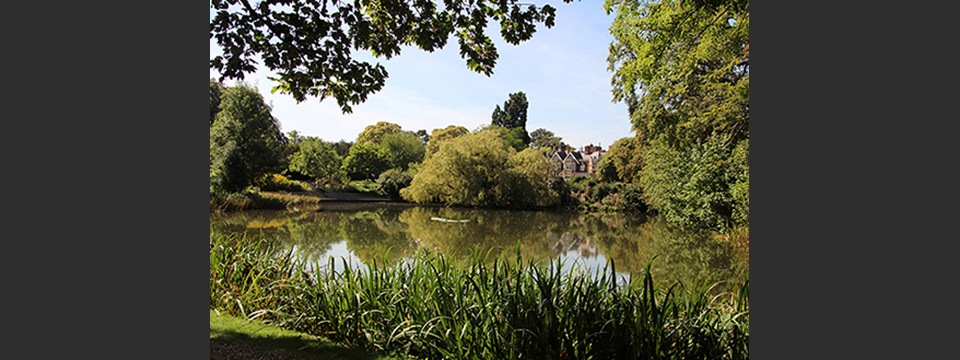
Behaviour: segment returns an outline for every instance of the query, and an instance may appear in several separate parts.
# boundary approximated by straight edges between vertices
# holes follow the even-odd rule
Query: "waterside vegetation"
[[[210,307],[232,315],[255,319],[303,333],[323,336],[341,343],[393,354],[403,354],[426,359],[469,359],[576,358],[740,359],[748,357],[749,335],[749,281],[745,279],[734,291],[711,295],[713,284],[703,281],[665,285],[652,280],[650,265],[643,271],[626,278],[616,276],[615,263],[591,273],[573,264],[564,272],[558,262],[537,263],[476,252],[464,262],[449,261],[442,254],[422,252],[409,261],[387,266],[375,260],[365,269],[352,269],[345,260],[341,271],[333,271],[335,259],[331,258],[327,264],[305,262],[295,253],[261,238],[210,236]]]

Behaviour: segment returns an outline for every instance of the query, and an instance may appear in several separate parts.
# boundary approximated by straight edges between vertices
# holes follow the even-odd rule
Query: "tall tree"
[[[220,110],[219,106],[221,102],[221,98],[222,92],[224,88],[223,84],[212,78],[210,80],[209,102],[210,110],[210,126],[213,126],[217,114]]]
[[[247,0],[211,0],[211,7],[218,12],[210,24],[210,38],[216,38],[224,53],[210,60],[210,67],[218,70],[224,78],[243,79],[244,75],[255,71],[256,57],[261,58],[265,66],[280,75],[273,79],[279,83],[273,90],[292,95],[300,103],[308,96],[323,98],[334,97],[344,113],[352,112],[351,106],[365,101],[368,96],[382,89],[388,74],[382,65],[356,60],[352,54],[353,50],[371,51],[375,56],[389,58],[400,54],[402,46],[414,46],[429,52],[443,48],[452,34],[458,39],[460,54],[469,69],[490,76],[499,56],[496,47],[484,31],[489,20],[500,22],[500,34],[506,42],[516,45],[531,38],[541,23],[548,28],[554,26],[555,10],[551,5],[522,7],[519,0],[443,1],[442,6],[431,0],[403,1],[385,0],[330,1],[326,0],[262,0],[254,6]]]
[[[279,123],[271,114],[271,107],[264,102],[263,98],[255,88],[241,82],[223,92],[220,106],[221,110],[210,132],[210,154],[212,187],[231,192],[238,191],[251,184],[258,178],[265,174],[282,170],[285,166],[284,161],[284,151],[285,137],[279,128]]]
[[[349,150],[355,142],[349,142],[341,139],[337,142],[331,144],[334,151],[342,158],[348,157]]]
[[[492,114],[492,119],[491,124],[509,129],[522,129],[521,139],[524,145],[530,144],[530,136],[527,134],[525,126],[527,121],[527,116],[528,102],[525,94],[522,91],[509,94],[509,99],[504,102],[503,110],[498,104]]]
[[[747,0],[606,0],[606,11],[616,13],[611,29],[614,40],[610,47],[609,67],[613,72],[613,100],[627,103],[633,127],[644,144],[660,139],[671,145],[690,145],[704,140],[714,133],[728,133],[734,142],[748,138],[749,107],[749,9]]]
[[[610,30],[614,38],[608,59],[610,69],[613,73],[613,100],[626,102],[644,162],[639,181],[643,187],[645,200],[672,222],[686,226],[716,228],[741,225],[747,223],[749,182],[748,147],[749,138],[749,0],[606,0],[607,13],[616,13]]]

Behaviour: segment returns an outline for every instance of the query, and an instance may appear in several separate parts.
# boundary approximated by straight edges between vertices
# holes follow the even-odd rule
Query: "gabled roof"
[[[576,163],[580,163],[583,161],[583,157],[580,152],[576,151],[569,151],[569,152],[562,150],[556,150],[551,158],[556,157],[561,161],[566,161],[567,158],[572,158]]]

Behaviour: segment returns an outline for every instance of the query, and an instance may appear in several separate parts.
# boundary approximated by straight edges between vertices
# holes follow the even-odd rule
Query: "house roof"
[[[583,157],[579,151],[572,151],[556,150],[551,158],[556,157],[561,161],[565,161],[568,158],[572,158],[576,163],[580,163],[583,161]]]

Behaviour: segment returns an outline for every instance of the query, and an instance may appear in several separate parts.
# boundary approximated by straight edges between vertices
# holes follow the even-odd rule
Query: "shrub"
[[[555,193],[558,198],[561,205],[567,205],[572,203],[571,191],[570,187],[563,178],[558,176],[550,182],[550,189]]]
[[[356,181],[351,181],[344,186],[344,190],[354,192],[374,194],[379,194],[380,188],[376,181],[370,180],[360,180]]]
[[[699,228],[725,228],[731,225],[740,225],[748,216],[748,180],[748,144],[745,140],[733,145],[728,135],[715,135],[703,142],[686,146],[672,146],[662,141],[655,141],[648,151],[647,164],[641,174],[641,183],[644,188],[646,201],[654,208],[663,214],[669,222],[686,227]]]
[[[284,176],[279,174],[266,174],[257,181],[261,191],[310,191],[309,186],[302,182],[291,180]]]
[[[241,192],[228,193],[226,192],[219,192],[215,195],[211,193],[210,204],[210,210],[218,212],[223,211],[248,210],[251,209],[286,209],[286,202],[280,199],[263,196],[257,188],[251,186],[246,188]]]
[[[591,184],[588,193],[588,198],[589,202],[597,202],[601,201],[616,190],[615,186],[610,183],[597,183],[592,178],[591,181],[587,184]]]
[[[383,194],[392,198],[397,199],[400,197],[400,190],[410,185],[413,178],[411,171],[401,171],[397,169],[390,169],[380,175],[377,181],[380,190]]]
[[[643,199],[643,189],[639,184],[633,183],[624,185],[620,193],[621,195],[621,210],[628,211],[647,211],[647,206]]]

